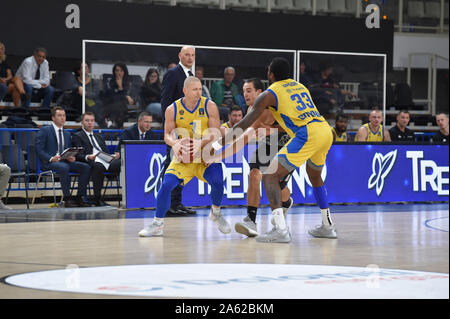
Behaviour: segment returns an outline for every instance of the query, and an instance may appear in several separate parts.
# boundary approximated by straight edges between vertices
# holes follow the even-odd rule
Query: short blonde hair
[[[198,77],[192,76],[190,76],[186,78],[184,82],[184,86],[182,87],[186,88],[194,82],[198,82],[201,83],[200,79],[196,78]]]

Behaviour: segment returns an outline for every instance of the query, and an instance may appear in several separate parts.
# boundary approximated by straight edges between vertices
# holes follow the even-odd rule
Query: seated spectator
[[[6,62],[6,50],[4,44],[0,42],[0,101],[3,100],[7,93],[11,94],[14,106],[19,107],[21,104],[21,99],[25,98],[25,93],[24,86],[22,81],[19,77],[15,76],[12,69]]]
[[[130,95],[131,81],[129,75],[127,66],[122,63],[116,63],[113,67],[112,71],[113,73],[113,78],[106,82],[102,93],[103,115],[107,120],[106,123],[109,128],[123,128],[123,123],[125,122],[128,109],[128,105],[134,105],[135,103],[134,99]],[[101,126],[105,124],[102,123]]]
[[[332,129],[333,137],[333,141],[342,142],[348,142],[351,140],[350,135],[346,132],[348,125],[348,117],[346,114],[342,113],[338,113],[336,116],[335,121],[335,125]]]
[[[161,96],[162,86],[157,69],[151,68],[147,71],[143,85],[140,92],[141,101],[144,108],[148,113],[152,114],[152,116],[162,120]]]
[[[4,44],[0,42],[0,101],[4,99],[7,93],[13,93],[9,91],[10,84],[13,77],[13,72],[11,68],[6,62],[5,48]],[[17,96],[16,95],[17,102],[15,99],[14,102],[20,103],[20,94],[17,100]],[[15,103],[15,107],[20,105],[18,104]]]
[[[144,111],[139,114],[137,123],[131,126],[124,130],[119,140],[119,143],[115,151],[120,153],[122,141],[127,140],[159,140],[158,135],[151,130],[152,120],[152,115],[149,113]]]
[[[221,121],[227,121],[229,111],[233,105],[240,105],[241,102],[239,98],[240,95],[238,87],[233,81],[235,77],[235,69],[230,66],[224,69],[224,79],[215,82],[211,85],[210,92],[212,100],[217,104],[219,110],[220,116]]]
[[[56,106],[52,110],[52,124],[47,126],[43,126],[37,133],[35,142],[36,146],[36,152],[40,161],[40,166],[42,171],[49,170],[56,172],[59,176],[61,186],[63,194],[64,207],[86,207],[90,206],[84,200],[90,175],[90,166],[86,163],[78,162],[74,156],[62,160],[60,155],[66,149],[72,147],[71,133],[63,128],[66,118],[65,110],[61,107]],[[75,172],[79,174],[78,181],[78,189],[76,198],[71,198],[70,191],[70,172]]]
[[[205,97],[209,99],[211,99],[211,97],[210,92],[208,88],[204,83],[203,85],[204,69],[202,66],[196,66],[195,69],[195,77],[197,77],[202,83],[202,96]]]
[[[42,106],[48,108],[50,107],[53,97],[54,89],[50,84],[49,62],[46,60],[47,52],[45,48],[35,48],[34,55],[29,57],[24,60],[17,71],[16,76],[20,78],[23,82],[24,88],[26,94],[25,99],[24,106],[28,108],[30,105],[32,95],[37,95],[41,98],[43,98]]]
[[[391,140],[389,132],[385,127],[381,124],[383,119],[382,110],[375,109],[370,112],[369,118],[369,123],[364,124],[359,128],[357,132],[355,141],[362,142],[390,142]]]
[[[177,63],[173,62],[170,62],[168,65],[168,69],[171,69],[177,66]]]
[[[11,170],[9,166],[5,164],[0,164],[0,210],[8,210],[12,208],[10,207],[5,205],[1,199],[8,185],[11,174]]]
[[[435,142],[440,142],[449,143],[449,118],[448,114],[444,113],[440,113],[436,115],[436,122],[439,127],[439,130],[433,138],[434,143]]]
[[[406,110],[401,110],[398,114],[396,119],[397,121],[396,125],[389,129],[389,133],[392,141],[414,141],[415,139],[414,132],[408,128],[406,127],[409,123],[410,119],[410,115],[408,111]]]
[[[230,112],[228,116],[228,121],[222,124],[221,127],[228,129],[232,128],[235,124],[242,120],[243,116],[243,111],[241,107],[237,105],[234,105],[230,110]]]
[[[310,75],[307,71],[306,68],[306,64],[303,60],[300,64],[300,83],[304,85],[308,90],[313,83],[312,77]]]
[[[109,172],[118,175],[120,172],[121,163],[119,158],[120,156],[118,152],[115,153],[112,162],[107,163],[98,159],[96,154],[100,151],[107,153],[109,152],[104,139],[100,134],[92,132],[95,126],[95,117],[93,113],[89,112],[85,112],[82,116],[82,128],[80,131],[73,135],[73,146],[82,147],[85,149],[76,157],[78,161],[88,163],[91,168],[91,180],[93,181],[94,195],[94,202],[95,206],[108,206],[101,198],[101,192],[103,185],[105,172]]]
[[[339,83],[334,79],[333,74],[333,65],[326,63],[322,63],[320,69],[320,73],[319,77],[312,81],[315,82],[310,85],[310,92],[312,97],[319,109],[321,113],[328,114],[335,109],[342,109],[345,102],[345,95],[349,95],[353,98],[357,97],[353,92],[345,90],[340,88]]]
[[[104,123],[104,119],[102,117],[102,104],[100,100],[100,84],[98,80],[91,78],[88,64],[84,64],[85,80],[84,84],[86,89],[85,96],[85,112],[93,112],[95,116],[95,120],[101,127],[100,123],[105,127]],[[77,111],[81,116],[82,112],[83,81],[82,63],[80,60],[75,66],[73,70],[74,74],[74,82],[72,91],[72,95],[71,108]]]

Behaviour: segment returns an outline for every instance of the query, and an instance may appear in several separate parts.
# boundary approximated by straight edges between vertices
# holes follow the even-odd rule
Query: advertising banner
[[[398,201],[449,201],[449,152],[448,145],[403,145],[381,144],[335,144],[330,150],[322,174],[328,193],[329,203],[400,202]],[[156,196],[161,184],[166,152],[166,144],[125,144],[125,172],[126,202],[127,208],[152,208],[156,206]],[[246,205],[246,195],[248,188],[250,168],[248,163],[256,149],[256,145],[248,145],[235,155],[232,163],[228,160],[222,164],[224,180],[224,194],[222,205]],[[295,171],[288,183],[295,203],[316,203],[304,165]],[[183,189],[183,205],[188,206],[209,206],[211,202],[209,195],[210,187],[205,183],[194,178]],[[263,184],[261,182],[261,204],[268,204]]]

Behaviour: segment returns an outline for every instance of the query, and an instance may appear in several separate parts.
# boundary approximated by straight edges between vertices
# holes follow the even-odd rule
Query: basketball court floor
[[[126,218],[87,220],[62,220],[10,223],[0,223],[0,298],[212,298],[296,298],[402,298],[449,298],[449,204],[409,204],[332,206],[332,218],[337,227],[339,239],[320,239],[311,237],[307,231],[321,222],[320,214],[315,206],[293,206],[286,219],[292,235],[292,242],[288,244],[271,244],[259,243],[234,231],[234,224],[245,216],[245,208],[223,208],[224,217],[233,225],[232,234],[223,235],[208,217],[209,209],[198,209],[195,216],[165,218],[165,237],[139,238],[136,234],[153,218],[154,210],[126,211]],[[270,229],[270,208],[259,209],[258,230],[261,234]]]

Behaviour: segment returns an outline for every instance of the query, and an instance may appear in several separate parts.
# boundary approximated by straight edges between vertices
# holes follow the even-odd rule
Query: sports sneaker
[[[293,200],[291,196],[289,199],[289,207],[285,208],[286,207],[282,207],[283,211],[284,218],[286,219],[287,215],[287,214],[289,210],[292,206],[293,204]],[[272,216],[271,221],[272,225],[275,226],[275,223],[273,218]]]
[[[210,215],[209,213],[209,218],[217,224],[220,231],[224,234],[228,234],[231,232],[231,228],[229,224],[225,219],[221,213],[216,214],[211,210]]]
[[[256,223],[251,220],[249,216],[246,216],[243,220],[243,222],[239,222],[235,224],[235,231],[239,233],[245,235],[249,237],[253,237],[258,236]]]
[[[156,237],[161,236],[163,235],[163,231],[164,223],[157,223],[154,219],[151,224],[147,226],[138,233],[140,237]]]
[[[261,236],[257,236],[255,239],[259,242],[268,243],[289,243],[291,240],[291,235],[287,226],[285,229],[280,229],[280,228],[276,226],[271,229],[273,230],[268,232]]]
[[[308,232],[311,236],[319,238],[328,238],[333,239],[337,238],[337,231],[334,225],[334,224],[330,226],[322,224],[317,226],[313,229],[309,230]]]

